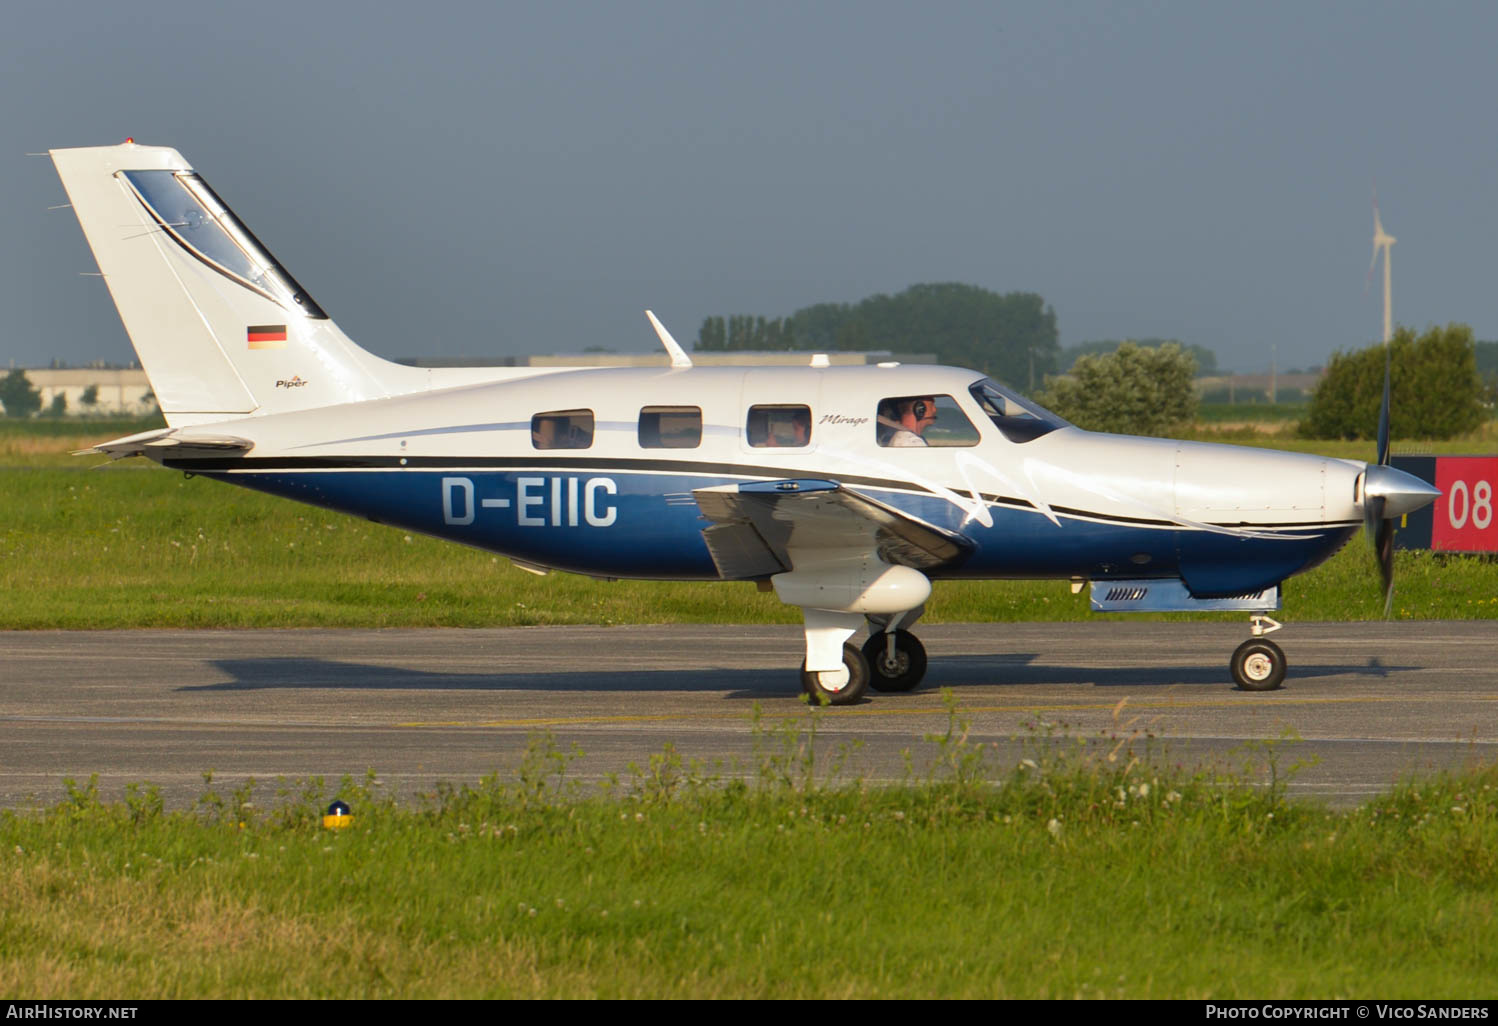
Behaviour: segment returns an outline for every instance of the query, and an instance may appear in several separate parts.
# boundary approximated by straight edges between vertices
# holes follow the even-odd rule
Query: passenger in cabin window
[[[577,410],[535,415],[532,419],[531,430],[533,447],[537,449],[585,449],[591,447],[594,422],[592,410]]]
[[[533,447],[537,449],[553,449],[559,447],[556,437],[556,420],[548,417],[535,417],[532,422],[532,437]]]
[[[811,415],[809,407],[798,405],[779,406],[755,406],[750,408],[746,425],[746,432],[749,445],[755,447],[770,447],[803,448],[809,445],[811,426]]]
[[[929,444],[923,436],[927,428],[937,420],[936,402],[933,396],[886,400],[880,403],[877,414],[880,428],[879,445],[889,447],[923,447]]]
[[[780,431],[771,430],[768,444],[777,447],[806,447],[809,443],[811,421],[809,409],[802,406],[791,411],[789,417],[780,418],[780,422],[775,425]]]

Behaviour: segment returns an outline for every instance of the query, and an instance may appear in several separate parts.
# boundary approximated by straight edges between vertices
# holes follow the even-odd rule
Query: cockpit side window
[[[533,447],[537,449],[585,449],[591,446],[594,430],[594,415],[592,410],[568,410],[536,414],[531,421],[531,434]]]
[[[746,437],[751,447],[804,448],[809,445],[811,432],[811,412],[806,405],[756,405],[750,407],[746,422]]]
[[[973,446],[979,444],[980,434],[950,395],[918,395],[887,398],[879,402],[876,412],[876,440],[881,447],[934,447]]]
[[[992,379],[983,379],[971,386],[970,392],[983,410],[1009,441],[1019,444],[1030,441],[1058,428],[1071,426],[1067,421],[1040,406],[1022,398]]]

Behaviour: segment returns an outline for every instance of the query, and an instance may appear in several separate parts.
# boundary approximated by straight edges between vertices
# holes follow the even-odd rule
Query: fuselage
[[[1198,595],[1230,594],[1265,587],[1320,562],[1342,545],[1361,522],[1357,491],[1361,463],[1259,449],[1090,433],[1051,418],[1003,417],[973,389],[983,375],[955,368],[887,365],[878,367],[589,369],[239,420],[223,426],[254,444],[246,456],[163,459],[165,465],[501,553],[527,564],[597,576],[666,579],[717,579],[693,490],[754,480],[816,479],[837,481],[972,542],[967,557],[930,575],[939,578],[1183,578]],[[946,424],[927,433],[934,445],[888,445],[888,401],[911,396],[938,398]],[[810,437],[775,436],[755,421],[805,407]]]

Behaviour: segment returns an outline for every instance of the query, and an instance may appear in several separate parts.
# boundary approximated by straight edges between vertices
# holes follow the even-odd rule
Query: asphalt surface
[[[105,795],[118,796],[127,782],[154,782],[173,807],[192,803],[211,769],[219,791],[244,781],[378,772],[382,785],[409,794],[516,768],[531,737],[549,730],[559,745],[583,751],[567,772],[586,782],[645,763],[666,744],[729,775],[752,778],[805,710],[799,701],[800,631],[784,626],[653,626],[438,630],[0,632],[0,808],[61,800],[64,778],[98,774]],[[1294,624],[1275,635],[1291,665],[1285,688],[1274,693],[1241,693],[1230,683],[1227,656],[1248,635],[1245,625],[1134,623],[921,625],[932,668],[920,690],[821,712],[815,749],[830,761],[844,742],[859,741],[842,774],[879,781],[903,778],[908,750],[917,775],[926,771],[938,747],[924,738],[949,726],[940,689],[949,688],[995,773],[1008,772],[1046,736],[1158,760],[1232,770],[1261,781],[1292,769],[1290,791],[1347,806],[1385,789],[1398,777],[1498,760],[1498,624],[1487,622]]]

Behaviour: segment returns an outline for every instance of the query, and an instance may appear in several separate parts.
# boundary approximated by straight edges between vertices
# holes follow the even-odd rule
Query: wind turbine
[[[1396,238],[1386,232],[1381,224],[1375,190],[1373,198],[1374,224],[1373,251],[1369,272],[1370,279],[1378,260],[1380,247],[1384,252],[1383,269],[1383,341],[1387,346],[1392,336],[1391,257],[1391,250]]]

